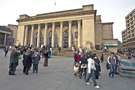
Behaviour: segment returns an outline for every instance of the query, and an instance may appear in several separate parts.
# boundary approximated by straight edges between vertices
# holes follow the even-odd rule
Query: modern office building
[[[125,51],[127,51],[135,49],[135,9],[131,11],[125,18],[126,25],[126,29],[122,31],[122,49]]]
[[[108,46],[115,47],[120,46],[118,45],[118,41],[117,39],[113,39],[113,22],[103,23],[102,24],[101,16],[96,14],[97,11],[95,10],[93,4],[91,5],[84,5],[82,8],[56,12],[40,14],[38,14],[35,16],[29,16],[25,14],[24,15],[20,15],[20,18],[16,21],[18,21],[18,28],[17,41],[17,45],[21,45],[24,46],[30,44],[34,46],[35,47],[39,47],[42,45],[50,45],[55,48],[56,48],[58,44],[61,47],[72,47],[74,44],[77,48],[82,47],[92,49],[100,49],[104,46]]]

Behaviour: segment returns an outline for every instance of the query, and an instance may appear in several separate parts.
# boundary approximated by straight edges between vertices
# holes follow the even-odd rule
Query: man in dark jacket
[[[4,48],[5,54],[5,58],[8,52],[8,47],[6,46],[5,50]]]
[[[88,64],[87,59],[84,54],[80,59],[79,61],[81,65],[80,68],[80,77],[79,75],[80,79],[81,79],[83,71],[84,69],[84,74],[86,79],[86,75],[87,65]]]
[[[20,55],[19,51],[15,50],[17,49],[15,47],[11,53],[10,58],[9,70],[10,68],[9,73],[9,75],[17,75],[15,73],[16,67],[16,63],[18,60],[18,55]]]
[[[100,57],[101,63],[103,63],[104,59],[103,53],[101,51],[101,59]]]

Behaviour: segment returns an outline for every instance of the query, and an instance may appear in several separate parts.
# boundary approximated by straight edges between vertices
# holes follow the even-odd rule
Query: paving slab
[[[16,75],[14,76],[10,76],[8,75],[9,67],[9,63],[10,51],[8,52],[7,57],[4,57],[4,51],[2,50],[0,50],[0,90],[96,90],[93,85],[92,79],[90,79],[90,83],[89,85],[85,84],[84,83],[85,80],[82,78],[83,79],[79,79],[79,76],[74,76],[73,65],[73,58],[60,57],[54,56],[53,57],[49,59],[48,65],[50,66],[46,67],[43,67],[44,58],[41,59],[39,65],[39,73],[32,73],[32,66],[31,68],[28,75],[23,74],[22,70],[23,68],[22,59],[19,60],[19,65],[16,70]],[[100,90],[135,90],[135,79],[125,78],[118,75],[115,75],[115,78],[110,78],[108,75],[109,70],[106,69],[105,64],[106,63],[101,63],[101,75],[97,81],[98,85],[100,86]]]

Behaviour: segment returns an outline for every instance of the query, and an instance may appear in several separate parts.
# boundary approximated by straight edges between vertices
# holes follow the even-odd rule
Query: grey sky
[[[126,28],[125,23],[125,17],[129,12],[135,8],[135,0],[55,0],[56,2],[56,4],[55,11],[59,11],[73,9],[80,8],[83,6],[81,5],[94,4],[94,9],[97,10],[97,15],[101,15],[102,21],[103,22],[114,22],[114,29],[113,27],[114,33],[114,38],[118,38],[121,42],[121,31],[125,29]],[[43,13],[52,12],[54,11],[54,0],[0,0],[0,12],[1,10],[0,17],[0,25],[17,24],[15,25],[19,24],[15,21],[19,18],[19,15],[24,14],[26,14],[30,16],[34,16],[34,15]]]

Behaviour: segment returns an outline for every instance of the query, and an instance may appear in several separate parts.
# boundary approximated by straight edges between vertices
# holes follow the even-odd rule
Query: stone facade
[[[52,44],[51,45],[51,46],[56,48],[58,44],[61,47],[70,47],[74,45],[79,48],[79,47],[83,47],[91,49],[95,49],[95,47],[101,48],[102,47],[103,39],[113,39],[113,23],[102,23],[101,21],[101,17],[100,15],[96,15],[96,10],[93,10],[93,5],[86,5],[82,7],[84,8],[71,10],[50,13],[40,14],[39,14],[35,16],[31,16],[31,17],[25,14],[26,15],[20,15],[20,18],[16,21],[18,21],[18,28],[17,41],[17,45],[26,45],[30,44],[34,46],[35,47],[39,47],[42,45]]]
[[[6,26],[6,27],[11,29],[13,33],[13,43],[16,44],[17,40],[17,34],[18,26],[16,25],[8,24],[8,26]]]

